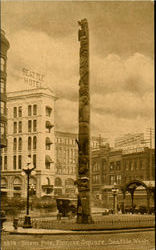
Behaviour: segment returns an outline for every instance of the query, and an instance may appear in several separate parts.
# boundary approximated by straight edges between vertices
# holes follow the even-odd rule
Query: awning
[[[52,110],[53,109],[49,106],[46,106],[46,109]]]
[[[48,163],[52,163],[53,162],[49,155],[46,155],[45,162]]]
[[[48,136],[46,139],[46,144],[53,144]]]
[[[50,121],[46,121],[46,128],[52,128],[53,126]]]

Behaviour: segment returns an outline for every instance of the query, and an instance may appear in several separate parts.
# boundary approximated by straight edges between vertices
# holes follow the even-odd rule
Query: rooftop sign
[[[45,77],[44,75],[37,72],[35,72],[25,68],[22,69],[24,80],[24,82],[28,84],[29,87],[34,88],[40,88],[42,83],[44,82],[44,77]]]

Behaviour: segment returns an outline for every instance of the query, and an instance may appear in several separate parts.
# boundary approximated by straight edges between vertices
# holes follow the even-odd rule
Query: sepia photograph
[[[155,139],[154,72],[154,1],[103,0],[95,1],[76,0],[72,1],[36,0],[1,0],[1,40],[0,55],[1,59],[0,90],[0,107],[1,111],[0,128],[1,141],[0,154],[0,233],[2,250],[102,250],[155,250]]]

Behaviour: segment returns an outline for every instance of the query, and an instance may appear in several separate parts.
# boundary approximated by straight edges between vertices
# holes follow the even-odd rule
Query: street
[[[62,249],[60,250],[69,250],[71,249],[76,250],[96,249],[96,250],[101,249],[114,250],[118,249],[131,250],[135,249],[140,250],[144,249],[145,250],[155,250],[155,234],[153,229],[153,231],[122,233],[97,234],[93,236],[93,234],[91,235],[39,235],[41,236],[33,235],[10,235],[6,233],[2,233],[1,250],[13,250],[17,249],[24,250],[32,249],[43,250],[49,249],[54,250]]]

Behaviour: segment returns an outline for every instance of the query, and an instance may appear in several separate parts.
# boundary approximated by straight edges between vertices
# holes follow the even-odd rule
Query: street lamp
[[[31,219],[29,215],[29,182],[31,173],[33,174],[33,171],[34,173],[36,172],[32,170],[36,169],[35,168],[35,166],[34,168],[30,157],[28,157],[28,160],[26,165],[22,170],[24,171],[23,174],[25,173],[27,176],[27,200],[26,215],[24,221],[23,228],[32,228],[31,221]]]
[[[117,195],[119,190],[116,185],[116,183],[114,183],[114,185],[112,189],[113,197],[113,210],[114,214],[117,214]]]

